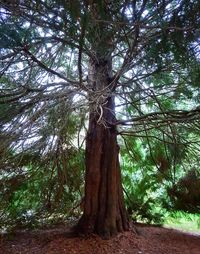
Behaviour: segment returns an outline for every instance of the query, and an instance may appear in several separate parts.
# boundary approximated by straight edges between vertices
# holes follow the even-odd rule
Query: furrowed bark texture
[[[105,238],[108,238],[120,232],[128,229],[128,222],[126,210],[124,204],[120,170],[119,161],[119,147],[117,143],[117,136],[116,127],[113,123],[115,119],[115,107],[114,98],[111,93],[112,88],[109,86],[111,78],[111,59],[95,64],[91,64],[89,72],[89,86],[98,93],[98,91],[101,96],[90,97],[94,100],[90,109],[89,126],[86,143],[86,165],[84,211],[82,216],[78,224],[78,231],[84,234],[96,233]],[[105,101],[101,101],[101,105],[98,105],[98,101],[102,98],[106,98]],[[103,97],[101,94],[105,93]]]

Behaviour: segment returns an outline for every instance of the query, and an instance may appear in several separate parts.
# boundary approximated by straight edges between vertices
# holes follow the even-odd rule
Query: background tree
[[[67,161],[73,147],[81,149],[81,130],[85,128],[85,122],[89,121],[86,139],[86,147],[85,164],[86,168],[85,185],[84,211],[77,227],[80,232],[87,233],[95,232],[105,237],[109,237],[128,228],[128,219],[124,204],[119,161],[119,147],[117,143],[117,135],[125,136],[144,137],[152,159],[160,171],[164,172],[169,166],[178,162],[181,153],[186,144],[195,149],[194,133],[199,130],[199,91],[198,87],[199,67],[199,1],[136,1],[75,1],[1,1],[1,8],[1,93],[0,104],[2,167],[6,173],[13,170],[12,162],[17,165],[26,153],[48,161],[54,175],[55,168],[59,177],[58,198],[66,181]],[[164,145],[165,156],[157,151],[154,155],[151,139],[161,140]],[[78,133],[78,145],[73,143]],[[185,135],[186,129],[192,135]],[[51,193],[50,185],[47,190]],[[124,137],[125,145],[128,141]]]

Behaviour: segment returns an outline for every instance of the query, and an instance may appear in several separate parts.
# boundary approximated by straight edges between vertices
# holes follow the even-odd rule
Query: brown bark
[[[115,117],[115,105],[113,96],[108,96],[102,104],[95,110],[92,106],[89,119],[89,126],[86,143],[86,166],[85,187],[84,210],[83,214],[78,224],[77,228],[82,234],[96,233],[105,238],[108,238],[120,232],[128,229],[128,222],[127,215],[124,203],[121,179],[119,161],[119,147],[117,143],[117,135],[116,126],[114,125]],[[91,66],[89,74],[89,84],[92,85],[93,90],[98,91],[109,87],[111,66],[110,62],[106,61],[97,66],[95,65]],[[109,90],[111,93],[111,86]]]

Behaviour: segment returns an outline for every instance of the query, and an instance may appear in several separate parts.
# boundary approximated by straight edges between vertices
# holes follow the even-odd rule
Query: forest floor
[[[200,233],[187,233],[173,229],[137,224],[134,230],[122,233],[109,240],[103,240],[99,237],[95,235],[88,237],[69,237],[66,226],[59,226],[49,229],[29,231],[20,231],[10,234],[1,236],[0,241],[0,254],[77,254],[130,254],[200,254]]]

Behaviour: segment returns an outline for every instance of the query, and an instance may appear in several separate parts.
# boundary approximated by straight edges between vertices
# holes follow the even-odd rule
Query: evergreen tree
[[[85,184],[84,211],[76,229],[83,233],[96,233],[107,238],[130,227],[124,203],[119,160],[119,146],[117,142],[117,135],[143,135],[147,137],[150,130],[156,129],[163,135],[162,140],[172,144],[177,144],[179,135],[177,131],[179,127],[198,129],[200,110],[198,106],[199,100],[199,29],[200,5],[199,1],[178,0],[145,1],[77,0],[38,0],[16,1],[1,1],[0,6],[1,17],[0,38],[1,80],[0,91],[1,150],[3,155],[1,161],[4,168],[13,149],[19,154],[25,152],[42,156],[52,149],[59,151],[73,142],[75,133],[79,132],[87,120],[89,121],[86,138],[85,167],[86,165]]]

